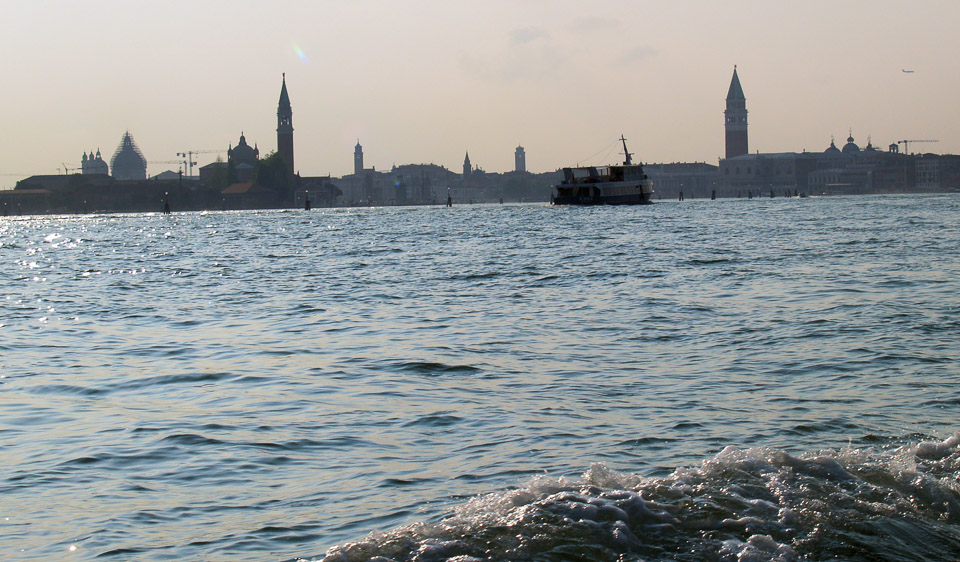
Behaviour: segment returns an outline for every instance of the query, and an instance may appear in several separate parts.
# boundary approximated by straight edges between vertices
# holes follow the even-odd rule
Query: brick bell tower
[[[732,78],[726,99],[725,122],[725,158],[731,158],[748,153],[748,130],[746,101],[735,66]]]
[[[277,151],[285,161],[289,175],[293,175],[295,170],[294,163],[294,152],[292,118],[292,110],[285,82],[285,73],[284,73],[277,113],[278,122],[277,133]]]

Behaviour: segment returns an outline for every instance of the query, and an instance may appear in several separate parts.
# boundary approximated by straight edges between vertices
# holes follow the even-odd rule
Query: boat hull
[[[580,196],[576,195],[562,196],[558,195],[553,198],[553,205],[578,205],[582,206],[599,205],[636,205],[653,204],[652,199],[646,194],[628,194],[630,195],[586,196]]]

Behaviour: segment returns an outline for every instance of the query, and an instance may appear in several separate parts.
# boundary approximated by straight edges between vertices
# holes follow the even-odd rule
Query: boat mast
[[[623,144],[625,159],[624,165],[631,165],[632,163],[631,157],[632,155],[627,149],[626,140],[622,134],[620,139]]]

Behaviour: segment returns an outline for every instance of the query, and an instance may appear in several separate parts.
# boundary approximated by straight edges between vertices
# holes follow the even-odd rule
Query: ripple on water
[[[957,309],[951,299],[960,289],[960,208],[954,195],[916,198],[876,197],[666,203],[644,208],[561,209],[535,205],[192,214],[47,217],[1,221],[0,256],[11,269],[0,281],[0,352],[3,356],[0,438],[6,543],[19,559],[59,558],[73,544],[79,557],[204,559],[317,557],[339,542],[331,556],[439,559],[458,556],[550,559],[640,557],[933,559],[956,553],[956,446],[947,437],[956,431]],[[597,460],[609,464],[574,478]]]

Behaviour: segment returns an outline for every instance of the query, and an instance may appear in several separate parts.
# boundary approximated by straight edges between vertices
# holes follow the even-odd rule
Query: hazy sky
[[[304,175],[351,173],[353,146],[359,137],[367,165],[387,170],[392,164],[435,163],[459,172],[466,150],[474,163],[491,172],[512,170],[514,147],[525,146],[529,171],[548,171],[564,165],[613,162],[621,157],[609,145],[622,133],[642,162],[715,161],[723,152],[723,102],[735,63],[748,101],[750,151],[824,150],[833,134],[841,145],[850,129],[862,147],[870,136],[879,148],[901,139],[939,139],[939,143],[910,147],[944,153],[960,153],[960,4],[957,0],[752,2],[493,0],[351,1],[90,0],[84,1],[4,0],[0,8],[3,88],[0,93],[0,188],[10,187],[23,176],[79,166],[82,152],[99,147],[107,161],[128,129],[149,161],[176,160],[176,151],[222,149],[237,142],[241,132],[265,154],[276,149],[276,107],[284,71],[292,103],[297,168]],[[148,174],[177,168],[176,164],[150,163]],[[216,155],[204,154],[199,161],[209,164]]]

